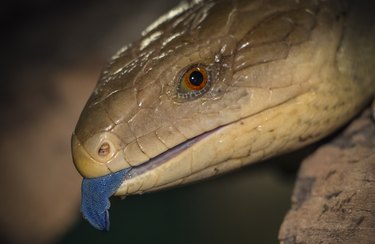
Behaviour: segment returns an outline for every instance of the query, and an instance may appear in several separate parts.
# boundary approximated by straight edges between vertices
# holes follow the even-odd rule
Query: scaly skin
[[[95,90],[84,108],[72,138],[73,159],[78,170],[86,178],[102,176],[125,168],[132,167],[116,194],[125,195],[150,191],[187,183],[212,176],[298,148],[322,138],[347,122],[367,104],[375,93],[375,25],[372,8],[362,1],[354,1],[350,4],[344,1],[285,0],[199,1],[192,4],[182,4],[147,29],[140,40],[120,50],[112,59],[102,75]],[[202,96],[194,99],[179,98],[177,89],[182,71],[193,64],[205,64],[209,73],[210,90]],[[98,152],[103,143],[107,143],[110,153],[100,156]]]

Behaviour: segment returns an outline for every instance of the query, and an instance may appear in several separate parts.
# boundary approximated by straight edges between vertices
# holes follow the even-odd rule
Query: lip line
[[[230,124],[220,126],[216,128],[203,133],[196,136],[187,140],[187,141],[181,143],[173,147],[140,165],[132,167],[126,175],[123,181],[131,179],[142,174],[167,162],[174,157],[188,148],[212,134],[224,127],[233,123],[228,123]]]

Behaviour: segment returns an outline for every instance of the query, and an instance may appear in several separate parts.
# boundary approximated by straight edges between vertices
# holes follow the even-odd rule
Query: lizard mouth
[[[203,133],[177,145],[173,147],[151,159],[137,166],[134,166],[130,168],[130,169],[123,180],[128,180],[140,175],[153,169],[167,162],[171,159],[175,157],[180,153],[189,148],[193,145],[207,137],[223,127],[223,125],[212,130]]]
[[[173,147],[151,159],[139,165],[130,167],[123,170],[125,173],[121,184],[114,194],[114,195],[123,196],[146,192],[159,190],[177,185],[176,182],[183,181],[186,177],[191,176],[202,170],[202,168],[210,167],[209,163],[205,166],[205,163],[196,161],[202,159],[208,162],[215,157],[213,150],[208,149],[205,145],[209,144],[212,145],[221,141],[223,129],[227,127],[227,125],[223,125],[203,133],[185,141]],[[199,154],[199,157],[195,157]]]

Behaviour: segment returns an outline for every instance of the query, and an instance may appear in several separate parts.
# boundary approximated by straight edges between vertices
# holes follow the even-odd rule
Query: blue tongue
[[[110,207],[110,203],[109,199],[115,192],[122,182],[130,168],[128,168],[118,172],[107,175],[101,177],[88,179],[84,178],[82,182],[82,186],[81,188],[82,194],[81,211],[84,217],[91,225],[97,229],[109,231],[110,222],[109,221],[109,215],[108,211]]]

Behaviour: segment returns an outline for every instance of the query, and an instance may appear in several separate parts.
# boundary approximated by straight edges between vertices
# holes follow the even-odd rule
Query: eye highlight
[[[191,100],[201,96],[209,90],[210,86],[210,75],[208,70],[205,65],[201,64],[196,64],[189,66],[183,70],[178,82],[177,87],[177,100],[182,101],[187,100]]]

